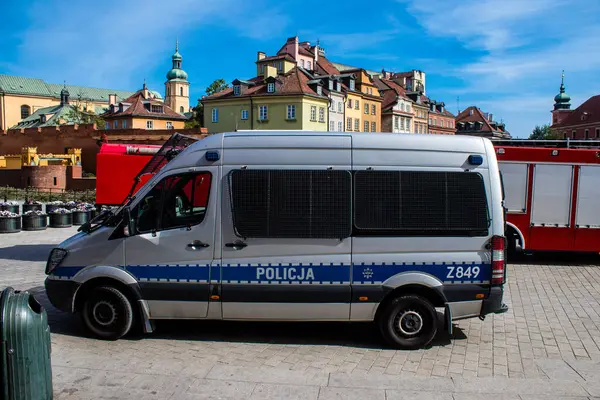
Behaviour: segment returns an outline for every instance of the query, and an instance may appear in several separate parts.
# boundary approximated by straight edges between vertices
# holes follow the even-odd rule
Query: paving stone
[[[382,400],[386,400],[386,394],[384,390],[378,389],[365,389],[330,387],[321,387],[318,398],[320,400],[366,400],[364,399]]]

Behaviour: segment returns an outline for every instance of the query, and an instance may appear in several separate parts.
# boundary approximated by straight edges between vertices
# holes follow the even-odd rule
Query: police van
[[[165,319],[194,319],[288,321],[376,321],[384,338],[395,348],[419,348],[429,343],[442,325],[451,332],[453,321],[507,311],[502,299],[506,275],[503,196],[500,174],[493,145],[488,139],[464,136],[307,132],[240,132],[211,135],[190,145],[161,149],[150,162],[150,170],[158,171],[124,206],[104,213],[51,251],[46,268],[46,290],[51,303],[62,311],[81,313],[85,326],[98,338],[115,340],[128,333],[137,321],[146,333],[154,330],[154,321]]]

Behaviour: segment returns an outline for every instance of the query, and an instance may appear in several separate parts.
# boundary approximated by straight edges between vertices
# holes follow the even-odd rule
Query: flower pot
[[[53,228],[64,228],[71,227],[73,224],[73,215],[70,213],[60,214],[56,213],[58,214],[49,214],[49,226]]]
[[[20,211],[18,210],[20,209],[19,205],[4,205],[0,207],[1,210],[9,211],[15,213],[15,214],[19,214]]]
[[[91,213],[90,211],[80,210],[74,210],[72,214],[73,216],[72,221],[73,225],[82,225],[87,222],[91,219]]]
[[[46,214],[50,214],[53,211],[59,208],[64,208],[64,206],[60,204],[46,204]]]
[[[20,215],[15,217],[6,217],[0,218],[0,233],[15,233],[21,231],[21,219]]]
[[[40,204],[23,204],[22,207],[23,214],[24,214],[28,211],[42,211],[42,205]]]
[[[27,231],[34,231],[45,230],[48,225],[48,220],[47,215],[22,215],[22,230]]]

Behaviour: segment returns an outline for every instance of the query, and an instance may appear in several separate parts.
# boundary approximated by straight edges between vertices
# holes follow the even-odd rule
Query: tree
[[[69,123],[72,123],[80,125],[85,124],[91,124],[95,123],[98,129],[105,129],[106,124],[103,118],[96,114],[90,111],[85,111],[92,107],[87,102],[83,103],[80,96],[75,102],[75,104],[70,104],[70,110],[66,113],[66,117]]]
[[[185,123],[185,127],[186,129],[203,127],[203,108],[204,110],[202,103],[198,99],[198,104],[194,107],[192,109],[192,117],[188,120]]]
[[[529,137],[529,139],[536,140],[547,140],[556,139],[559,137],[549,128],[551,127],[547,124],[544,125],[535,127]]]
[[[224,79],[217,79],[206,88],[206,94],[209,96],[215,93],[219,92],[228,88],[229,86]]]

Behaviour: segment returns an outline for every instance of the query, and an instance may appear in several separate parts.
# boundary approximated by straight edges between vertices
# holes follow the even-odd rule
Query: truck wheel
[[[378,324],[384,339],[395,348],[402,349],[415,349],[420,348],[430,343],[433,339],[437,332],[437,314],[435,309],[427,299],[416,295],[406,295],[395,298],[387,305],[379,317]]]
[[[125,335],[130,331],[133,321],[133,312],[131,304],[126,296],[116,288],[108,286],[101,286],[93,289],[87,297],[84,303],[82,315],[84,323],[89,330],[98,338],[108,340],[115,340]]]

